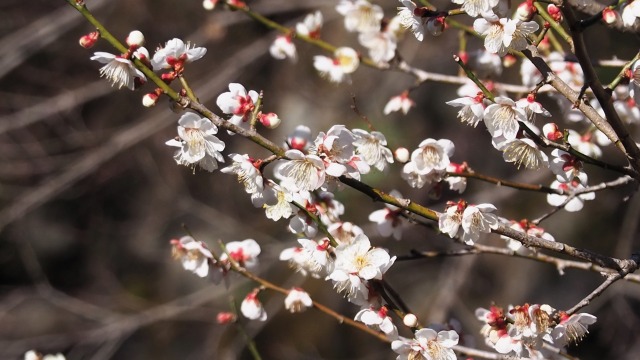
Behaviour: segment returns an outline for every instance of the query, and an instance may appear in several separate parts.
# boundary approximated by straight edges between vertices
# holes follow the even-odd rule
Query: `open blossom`
[[[519,128],[519,121],[526,122],[527,120],[525,112],[520,108],[516,107],[516,103],[512,100],[506,97],[496,97],[494,101],[496,102],[486,107],[484,115],[484,121],[486,126],[492,137],[497,137],[502,136],[507,140],[512,140],[516,138]]]
[[[250,194],[263,191],[264,187],[264,183],[262,175],[260,171],[256,166],[253,159],[247,155],[233,154],[228,155],[233,160],[232,165],[221,169],[221,172],[226,173],[233,173],[237,175],[239,182],[243,184],[246,192]]]
[[[144,74],[134,66],[132,61],[123,57],[104,52],[95,52],[93,56],[89,59],[97,61],[105,65],[99,70],[100,76],[105,78],[112,83],[112,86],[118,86],[118,88],[126,87],[131,90],[135,90],[136,82],[140,85],[146,82],[146,78]],[[133,54],[139,58],[143,56],[139,54],[145,54],[148,58],[148,54],[144,48],[140,48]]]
[[[446,102],[447,105],[457,107],[461,107],[457,115],[458,119],[474,127],[484,118],[485,107],[483,102],[484,96],[482,92],[480,92],[474,97],[466,96]]]
[[[409,160],[403,167],[402,171],[401,176],[411,187],[416,188],[421,188],[437,183],[442,180],[442,178],[444,175],[444,170],[440,171],[433,171],[427,174],[422,174],[422,171],[419,171],[415,162]]]
[[[599,146],[595,143],[595,139],[592,132],[588,132],[583,135],[580,134],[574,130],[568,128],[568,135],[567,140],[571,146],[580,152],[586,155],[591,157],[598,158],[602,156],[602,151]]]
[[[178,239],[171,240],[172,248],[172,254],[174,258],[180,260],[184,269],[192,272],[201,277],[206,277],[209,272],[209,262],[213,260],[212,254],[205,244],[192,238],[191,236],[185,236]]]
[[[322,27],[323,23],[323,19],[321,11],[316,11],[316,12],[306,15],[303,21],[296,24],[296,33],[303,36],[307,36],[311,38],[316,39],[320,38],[320,31]]]
[[[389,339],[394,340],[398,338],[398,332],[397,328],[393,323],[391,318],[388,314],[388,309],[384,306],[377,310],[370,308],[362,309],[355,315],[354,320],[359,321],[372,328],[381,331],[386,334]]]
[[[640,2],[636,0],[637,1],[631,1],[626,3],[626,6],[622,9],[622,13],[621,15],[624,26],[628,27],[632,27],[640,16]]]
[[[468,15],[472,17],[476,17],[482,13],[486,13],[490,11],[494,7],[498,5],[499,0],[452,0],[453,3],[462,5],[462,10],[464,10]]]
[[[417,7],[413,1],[407,0],[399,0],[403,6],[397,8],[398,10],[398,17],[401,24],[405,29],[410,29],[418,41],[422,41],[424,39],[425,27],[426,18],[416,15],[415,11]]]
[[[489,52],[498,54],[500,56],[506,55],[509,50],[513,50],[517,51],[522,50],[528,45],[527,40],[527,36],[537,31],[539,27],[537,23],[533,21],[527,22],[505,18],[499,18],[495,14],[489,13],[482,18],[476,19],[473,24],[474,30],[485,37],[484,45]]]
[[[355,140],[355,135],[343,125],[334,125],[325,133],[321,131],[315,140],[312,151],[322,159],[325,163],[325,170],[327,174],[336,177],[344,175],[348,170],[346,164],[352,159],[355,154],[355,148],[353,144]]]
[[[568,316],[565,314],[561,314],[561,319],[559,324],[551,331],[551,335],[554,345],[562,347],[571,343],[577,343],[588,333],[587,326],[594,324],[597,320],[596,316],[586,313],[579,313]]]
[[[358,129],[354,129],[352,132],[355,137],[353,144],[355,146],[356,152],[367,164],[376,168],[381,171],[385,169],[387,164],[394,163],[392,151],[387,147],[387,142],[384,134],[376,131],[369,133],[364,130]]]
[[[350,222],[335,222],[327,227],[328,232],[332,235],[338,244],[345,244],[352,243],[355,238],[359,235],[365,232],[358,226]]]
[[[248,128],[248,121],[251,114],[255,108],[255,103],[257,102],[259,95],[256,91],[252,90],[248,92],[246,90],[241,84],[235,83],[229,83],[229,92],[226,92],[219,95],[216,101],[217,106],[226,114],[230,114],[233,116],[228,120],[235,125]]]
[[[496,207],[490,204],[479,204],[477,205],[468,205],[465,209],[462,215],[461,225],[463,230],[462,240],[467,244],[471,245],[479,239],[481,233],[489,233],[492,229],[496,229],[499,225],[498,217],[494,214],[491,213],[496,210]]]
[[[295,269],[303,275],[310,274],[312,277],[319,278],[325,274],[325,271],[331,263],[331,258],[329,254],[330,244],[328,239],[324,239],[317,242],[307,239],[298,239],[298,243],[302,246],[283,250],[278,258],[282,261],[288,261],[291,267]]]
[[[297,313],[302,312],[313,305],[312,299],[310,298],[309,294],[302,289],[298,288],[292,288],[289,292],[287,296],[284,301],[285,303],[285,308],[292,313]]]
[[[366,0],[342,0],[336,7],[337,12],[345,17],[344,24],[347,31],[352,31],[365,32],[375,30],[379,30],[381,21],[384,15],[382,8],[378,5],[372,4]]]
[[[335,259],[333,271],[329,274],[328,279],[332,280],[336,288],[350,298],[355,298],[362,294],[367,294],[368,291],[364,283],[366,280],[377,279],[382,279],[382,275],[388,270],[395,260],[383,249],[371,247],[368,237],[364,234],[360,234],[355,238],[351,244],[346,244],[338,246],[335,250]]]
[[[252,320],[267,321],[267,314],[262,304],[258,298],[259,289],[255,289],[247,295],[242,302],[240,308],[242,315],[249,319]]]
[[[257,266],[258,262],[257,258],[261,251],[259,244],[254,239],[245,239],[247,240],[230,242],[225,245],[226,252],[220,256],[220,261],[227,261],[229,257],[241,266],[248,268],[253,268]]]
[[[546,117],[550,117],[552,115],[538,102],[537,102],[534,94],[529,94],[527,97],[516,101],[516,106],[522,109],[524,109],[527,117],[527,119],[533,120],[535,114],[539,114]]]
[[[359,34],[358,39],[359,43],[364,47],[368,49],[369,57],[375,62],[382,65],[387,63],[394,58],[397,46],[397,38],[393,33],[387,30],[381,31],[378,29],[372,31],[362,32]]]
[[[196,114],[188,112],[182,115],[178,122],[178,132],[179,138],[170,140],[166,142],[167,145],[181,148],[175,153],[174,158],[178,164],[195,167],[197,165],[203,169],[211,172],[218,168],[218,162],[225,162],[221,152],[225,147],[226,144],[213,135],[217,133],[217,127],[211,123],[211,121]]]
[[[59,353],[55,354],[49,354],[43,355],[33,350],[28,350],[24,355],[24,360],[66,360],[66,358],[63,354]]]
[[[387,103],[384,108],[383,113],[386,115],[390,114],[391,112],[402,111],[402,113],[406,115],[410,109],[415,106],[415,102],[410,98],[408,91],[404,91],[399,95],[392,97]]]
[[[546,240],[551,241],[555,241],[554,237],[542,228],[531,222],[525,219],[518,221],[511,221],[510,228],[517,231],[522,232],[529,236],[537,237]],[[525,246],[520,242],[505,236],[501,236],[501,239],[505,240],[508,248],[518,253],[523,254],[530,254],[535,251]]]
[[[333,58],[319,55],[314,57],[314,66],[321,76],[328,78],[331,82],[335,82],[339,83],[348,78],[348,74],[353,73],[358,67],[360,62],[359,57],[357,52],[351,48],[347,47],[342,47],[335,50]]]
[[[403,215],[403,210],[393,205],[385,204],[385,208],[372,212],[369,216],[369,221],[376,223],[380,235],[384,237],[388,237],[392,235],[396,240],[400,240],[402,236]],[[402,198],[402,195],[396,190],[391,190],[390,195],[398,198]]]
[[[284,155],[290,160],[285,160],[284,164],[279,168],[279,172],[283,178],[282,186],[289,189],[294,192],[315,190],[319,188],[324,184],[325,178],[325,166],[323,160],[316,155],[306,155],[298,150],[287,150]]]
[[[276,59],[281,60],[288,58],[295,62],[297,59],[297,52],[296,47],[292,40],[291,36],[285,35],[281,35],[276,37],[269,50],[272,57]]]
[[[554,149],[551,154],[554,157],[551,162],[550,169],[556,176],[557,181],[567,183],[577,179],[581,183],[586,185],[588,177],[583,168],[583,163],[576,157],[559,149]]]
[[[193,46],[189,43],[177,38],[168,41],[163,48],[157,49],[151,61],[154,70],[167,69],[171,68],[179,72],[183,67],[185,63],[189,63],[197,60],[203,57],[206,53],[206,48]]]
[[[462,217],[464,211],[467,205],[465,201],[461,200],[457,202],[448,202],[446,207],[445,212],[439,215],[438,222],[439,230],[444,233],[450,236],[448,237],[454,238],[461,233]]]
[[[556,180],[550,184],[550,188],[562,190],[563,194],[547,194],[547,202],[553,206],[560,206],[568,200],[568,201],[564,206],[565,211],[573,212],[580,211],[583,207],[584,201],[595,199],[595,193],[593,192],[583,193],[576,196],[568,197],[575,191],[586,188],[584,185],[575,180],[567,183],[562,183]]]
[[[401,338],[392,342],[392,350],[399,354],[397,360],[421,359],[430,360],[456,360],[457,358],[452,347],[458,344],[459,336],[454,330],[436,332],[435,330],[428,328],[424,328],[415,332],[413,339]]]
[[[503,141],[497,144],[497,149],[503,152],[503,157],[506,162],[514,163],[519,170],[522,165],[527,169],[533,170],[537,170],[544,167],[545,168],[549,166],[547,155],[539,149],[536,143],[532,139],[526,138],[515,138],[517,139]]]
[[[414,150],[411,155],[411,160],[415,165],[416,172],[422,175],[426,175],[435,171],[444,171],[450,162],[449,157],[452,156],[455,149],[453,142],[447,139],[443,139],[437,140],[429,138],[420,142],[418,149]]]

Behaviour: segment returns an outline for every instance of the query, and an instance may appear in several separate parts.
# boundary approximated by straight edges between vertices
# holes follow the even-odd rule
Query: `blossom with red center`
[[[267,321],[267,314],[262,304],[258,298],[258,296],[260,289],[256,288],[245,297],[241,304],[240,310],[241,310],[242,315],[251,320]]]
[[[246,240],[234,242],[230,242],[225,245],[226,253],[220,257],[220,261],[224,261],[230,258],[241,266],[248,268],[253,268],[257,266],[258,262],[257,258],[261,251],[259,244],[254,239],[246,239]]]
[[[255,103],[258,101],[259,95],[256,91],[252,90],[247,92],[245,88],[241,84],[235,83],[229,83],[229,92],[226,92],[219,95],[216,101],[217,106],[226,114],[232,115],[229,121],[237,126],[238,126],[248,129],[249,125],[248,121],[255,108]]]
[[[189,63],[197,60],[203,57],[207,52],[206,48],[193,46],[189,43],[177,38],[167,41],[164,47],[157,49],[151,61],[154,70],[171,69],[179,75],[183,71],[185,63]]]

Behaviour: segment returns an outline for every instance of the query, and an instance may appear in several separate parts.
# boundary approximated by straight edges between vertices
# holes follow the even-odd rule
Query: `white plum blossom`
[[[461,107],[457,115],[458,119],[465,123],[474,127],[484,118],[485,107],[483,102],[484,98],[484,94],[480,92],[474,97],[466,96],[446,102],[447,105],[457,107]]]
[[[178,239],[171,240],[172,250],[172,256],[181,262],[184,269],[192,272],[201,277],[206,277],[209,272],[209,262],[213,261],[213,255],[203,242],[197,241],[192,236],[185,236]]]
[[[576,157],[559,149],[554,149],[551,154],[552,154],[553,158],[550,164],[550,169],[556,176],[557,181],[567,183],[577,179],[580,183],[585,184],[587,183],[588,177],[583,168],[583,163]]]
[[[327,231],[331,234],[338,244],[347,244],[352,243],[355,238],[359,235],[365,232],[358,226],[350,222],[336,222],[327,226]]]
[[[257,297],[260,290],[256,288],[245,297],[241,304],[240,310],[243,316],[251,320],[267,321],[267,314],[262,304]]]
[[[570,145],[578,151],[586,155],[594,158],[598,158],[602,156],[602,151],[596,143],[592,132],[588,132],[583,135],[580,134],[574,130],[568,128],[568,135],[567,140]]]
[[[297,60],[297,52],[296,47],[292,40],[291,36],[285,35],[281,35],[276,37],[269,50],[272,57],[276,59],[281,60],[288,58],[294,62]]]
[[[433,171],[425,175],[421,174],[421,171],[418,171],[416,163],[412,161],[408,161],[403,167],[402,171],[401,176],[411,187],[416,188],[423,188],[424,186],[433,184],[441,181],[445,171]]]
[[[519,221],[511,221],[510,228],[517,231],[525,233],[526,235],[535,237],[550,241],[555,241],[554,237],[542,228],[527,220],[525,219]],[[508,248],[520,254],[531,254],[535,251],[525,246],[520,242],[505,236],[501,236],[501,239],[505,240]]]
[[[528,120],[532,120],[536,113],[546,117],[550,117],[551,115],[540,103],[536,101],[536,98],[534,94],[529,94],[527,97],[516,101],[516,106],[522,109],[524,109]]]
[[[415,102],[409,97],[409,91],[403,91],[400,95],[394,96],[387,102],[384,108],[383,112],[386,116],[392,112],[401,111],[405,116],[411,108],[415,106]]]
[[[387,165],[394,162],[392,151],[387,146],[387,142],[385,136],[381,132],[373,131],[370,133],[364,130],[359,129],[355,129],[351,131],[355,138],[353,144],[355,147],[355,153],[359,155],[367,164],[376,168],[380,171],[383,171]]]
[[[261,173],[253,159],[246,154],[242,155],[233,153],[229,155],[233,162],[230,166],[221,169],[221,172],[225,173],[236,174],[239,182],[243,184],[246,192],[250,194],[253,194],[257,192],[262,192],[264,189],[264,181]]]
[[[282,261],[288,261],[291,267],[305,276],[309,274],[315,278],[319,278],[323,276],[331,263],[331,258],[329,254],[330,244],[328,239],[324,239],[317,242],[307,239],[298,239],[299,247],[287,248],[280,253],[279,259]]]
[[[385,208],[372,212],[369,216],[368,220],[377,224],[378,231],[382,237],[388,237],[392,235],[396,240],[400,240],[402,236],[403,215],[403,210],[393,205],[385,204]],[[390,195],[400,199],[403,196],[396,190],[391,190]]]
[[[185,43],[182,39],[175,38],[174,39],[167,41],[164,47],[156,50],[151,61],[154,70],[167,69],[172,68],[175,70],[180,71],[184,65],[184,63],[189,63],[197,60],[201,58],[206,54],[207,50],[206,48],[192,46],[189,42]]]
[[[472,205],[467,206],[462,214],[461,226],[463,231],[462,240],[468,245],[473,245],[473,243],[479,239],[481,233],[487,233],[491,232],[491,229],[496,229],[499,225],[498,217],[494,214],[491,213],[496,210],[495,205],[485,203],[484,204]]]
[[[314,56],[314,66],[321,76],[328,78],[332,82],[338,83],[348,79],[348,75],[354,72],[358,67],[360,62],[358,54],[354,49],[347,47],[342,47],[335,50],[333,59],[325,56],[320,55]]]
[[[503,141],[496,145],[497,149],[503,152],[503,157],[505,162],[514,163],[519,170],[522,165],[527,169],[533,170],[537,170],[541,168],[547,168],[549,164],[547,155],[539,149],[536,143],[531,138],[515,138],[517,139]]]
[[[443,179],[448,183],[449,187],[452,191],[456,191],[461,194],[466,190],[467,182],[467,178],[462,176],[458,176],[447,174],[447,176]],[[461,164],[450,162],[446,169],[446,172],[451,173],[456,173],[460,174],[464,173],[468,171],[468,166],[465,161]]]
[[[414,150],[411,155],[411,160],[415,165],[415,171],[421,175],[427,175],[434,172],[444,171],[450,162],[449,157],[452,156],[455,149],[453,142],[447,139],[443,139],[437,140],[429,138],[420,142],[418,149]]]
[[[395,261],[395,257],[391,257],[385,249],[377,248],[372,248],[368,236],[361,234],[355,238],[351,244],[347,244],[339,245],[335,250],[335,258],[333,270],[326,279],[331,279],[339,292],[344,292],[347,297],[352,300],[362,295],[368,294],[368,290],[365,285],[365,281],[373,279],[382,279],[382,276]]]
[[[532,87],[539,83],[543,80],[542,75],[535,65],[527,59],[523,59],[521,63],[520,74],[523,85],[527,87]]]
[[[48,354],[44,355],[39,353],[34,350],[28,350],[24,355],[24,360],[66,360],[66,358],[63,354],[59,353],[55,354]]]
[[[307,150],[311,144],[312,138],[311,131],[308,126],[302,125],[297,125],[292,134],[287,137],[286,146],[292,149],[303,151]]]
[[[377,63],[383,65],[387,63],[394,58],[397,46],[397,41],[396,37],[392,32],[375,30],[376,31],[369,31],[360,33],[358,37],[359,44],[368,49],[369,55],[372,60]]]
[[[491,12],[487,14],[483,14],[483,18],[479,18],[475,20],[473,26],[475,31],[481,35],[485,36],[484,44],[487,51],[498,54],[500,56],[505,56],[509,50],[513,50],[517,51],[522,50],[528,45],[527,40],[527,36],[537,31],[539,27],[537,23],[533,21],[527,22],[505,18],[500,18]]]
[[[584,201],[595,199],[595,193],[593,192],[582,193],[576,196],[571,195],[574,191],[585,189],[584,185],[575,180],[567,183],[563,183],[556,180],[550,184],[550,188],[561,190],[564,194],[547,194],[547,202],[553,206],[560,206],[564,204],[564,209],[569,212],[576,212],[581,210],[584,205]]]
[[[401,24],[405,29],[410,29],[418,41],[422,41],[424,39],[425,27],[426,18],[416,15],[415,11],[417,7],[413,1],[407,0],[399,0],[403,6],[397,8],[398,10],[398,17]]]
[[[252,203],[257,207],[263,207],[265,210],[265,214],[267,218],[272,220],[277,221],[283,218],[288,218],[292,216],[296,208],[291,203],[293,197],[291,193],[272,183],[269,183],[269,185],[265,187],[263,192],[257,192],[252,195]]]
[[[325,183],[325,168],[323,160],[316,155],[306,155],[298,150],[287,150],[284,155],[290,160],[285,160],[283,165],[279,169],[280,175],[284,178],[282,186],[294,192],[303,191],[311,191],[319,188]]]
[[[293,287],[289,292],[287,296],[284,301],[286,309],[293,313],[299,313],[304,311],[313,305],[313,302],[308,293],[302,289]]]
[[[166,145],[181,148],[175,153],[174,158],[178,164],[182,165],[195,167],[196,165],[207,171],[211,172],[218,168],[218,162],[225,162],[221,152],[225,147],[225,143],[216,137],[218,129],[209,119],[203,118],[194,113],[189,112],[182,115],[178,122],[178,138],[167,141]]]
[[[325,163],[325,170],[327,174],[336,177],[341,176],[348,172],[346,164],[354,157],[355,153],[354,140],[355,142],[355,135],[343,125],[334,125],[325,133],[321,131],[315,140],[312,152],[319,156]]]
[[[401,338],[392,342],[392,347],[393,351],[399,354],[396,360],[412,360],[416,359],[435,360],[456,360],[457,358],[452,347],[458,344],[459,336],[454,330],[436,332],[435,330],[428,328],[424,328],[415,332],[413,339]]]
[[[454,238],[461,234],[462,230],[461,226],[462,224],[462,216],[464,211],[467,206],[467,202],[461,200],[457,202],[448,202],[444,212],[440,214],[438,220],[438,224],[440,232],[447,234],[450,238]]]
[[[499,0],[452,0],[453,3],[462,5],[462,10],[464,10],[468,15],[472,17],[476,17],[481,14],[489,12],[492,8],[498,5]]]
[[[626,2],[626,4],[622,10],[621,16],[624,26],[628,27],[632,27],[640,16],[640,2],[636,0],[637,1],[631,0],[633,1]]]
[[[361,33],[380,29],[381,21],[384,16],[382,8],[378,5],[372,4],[366,0],[341,0],[339,4],[336,7],[337,12],[345,17],[344,24],[347,31],[357,31]]]
[[[629,94],[635,103],[633,108],[637,110],[640,103],[640,60],[636,60],[630,69],[631,74],[630,78],[629,87]],[[640,16],[640,1],[634,1],[639,5],[637,6]]]
[[[484,121],[486,126],[492,137],[497,137],[502,136],[507,140],[512,140],[516,138],[519,128],[519,121],[526,122],[527,120],[525,112],[520,108],[516,107],[516,103],[508,97],[496,97],[493,104],[486,107],[484,114]]]
[[[577,343],[588,333],[587,326],[594,324],[597,320],[596,316],[586,313],[580,313],[569,316],[565,314],[561,314],[561,319],[559,324],[551,331],[551,335],[554,345],[561,347],[565,346],[571,343]]]
[[[140,85],[146,82],[146,78],[144,74],[134,66],[132,61],[123,57],[104,52],[95,52],[93,56],[89,59],[105,64],[99,71],[101,77],[105,77],[114,86],[118,86],[119,89],[124,86],[134,91],[136,84],[136,78]],[[141,54],[145,53],[147,49],[139,48],[136,53]],[[148,53],[146,55],[148,58]]]
[[[241,84],[235,83],[229,83],[229,92],[222,93],[217,97],[216,104],[225,114],[230,114],[233,116],[228,120],[233,124],[244,128],[248,128],[248,121],[255,108],[255,103],[257,102],[259,95],[256,91],[252,90],[248,92],[246,90]]]
[[[247,240],[230,242],[225,245],[226,253],[223,253],[220,257],[220,262],[228,261],[229,257],[240,266],[248,268],[255,268],[258,263],[257,256],[261,253],[261,249],[258,243],[252,239],[245,239]]]
[[[316,39],[320,38],[320,31],[322,27],[323,23],[323,17],[321,11],[316,11],[316,12],[306,15],[303,21],[296,24],[296,32],[298,35],[307,36],[311,38]]]
[[[398,338],[398,332],[397,328],[393,323],[391,318],[388,314],[388,309],[384,306],[377,310],[370,308],[362,309],[355,315],[354,320],[359,321],[376,330],[383,332],[390,340],[394,340]]]

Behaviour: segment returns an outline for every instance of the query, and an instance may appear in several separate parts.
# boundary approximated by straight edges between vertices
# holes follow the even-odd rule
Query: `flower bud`
[[[440,16],[436,17],[430,17],[426,24],[426,28],[429,32],[430,34],[434,36],[438,36],[442,34],[442,33],[445,29],[445,17],[443,16]]]
[[[142,99],[142,102],[143,106],[148,107],[150,107],[155,106],[159,98],[157,94],[153,93],[149,93],[145,95],[144,95]]]
[[[517,19],[524,22],[531,21],[536,12],[536,8],[533,6],[532,1],[524,1],[526,2],[520,4],[517,8],[516,13],[516,19]]]
[[[409,150],[403,147],[400,147],[395,150],[394,155],[395,159],[399,162],[401,163],[405,163],[409,161],[410,155]]]
[[[93,47],[97,41],[99,39],[100,35],[98,31],[94,31],[83,36],[79,39],[79,43],[82,47],[87,49]]]
[[[202,5],[205,10],[209,10],[209,11],[214,9],[218,1],[219,0],[204,0],[202,4]]]
[[[548,123],[543,126],[543,133],[546,138],[552,141],[557,141],[563,138],[563,134],[555,123]]]
[[[403,321],[404,325],[408,327],[415,327],[417,324],[418,323],[417,318],[414,314],[410,313],[409,313],[404,316]]]
[[[216,317],[216,319],[217,323],[223,325],[232,323],[236,321],[236,315],[230,312],[219,312]]]
[[[557,22],[558,22],[562,21],[563,17],[562,13],[560,9],[560,8],[553,4],[549,4],[547,7],[547,11],[552,18]]]
[[[273,113],[269,113],[265,114],[260,114],[259,116],[259,120],[262,125],[269,129],[274,129],[278,127],[280,125],[281,121],[277,114]]]
[[[139,47],[143,45],[144,43],[144,36],[141,31],[135,30],[131,32],[130,32],[125,41],[128,46],[131,47]]]
[[[619,18],[620,16],[618,12],[610,8],[605,8],[602,13],[603,21],[608,24],[612,24],[616,22]]]
[[[510,54],[506,54],[503,58],[503,66],[506,68],[508,68],[512,66],[517,62],[517,58],[514,55]]]

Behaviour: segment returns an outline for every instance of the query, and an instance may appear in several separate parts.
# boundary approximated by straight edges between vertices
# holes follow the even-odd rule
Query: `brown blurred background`
[[[96,51],[114,52],[104,40],[88,51],[76,45],[80,36],[93,30],[88,23],[63,1],[38,0],[30,1],[3,0],[0,5],[0,359],[18,359],[29,349],[64,353],[68,359],[222,359],[249,358],[242,335],[234,327],[215,324],[216,312],[229,310],[230,298],[238,302],[255,286],[234,275],[229,290],[192,275],[171,259],[169,240],[185,235],[182,225],[209,244],[254,238],[262,245],[260,275],[285,287],[302,286],[317,300],[350,317],[358,311],[323,281],[299,277],[277,260],[280,250],[295,245],[295,236],[286,231],[287,222],[266,220],[262,210],[255,209],[234,176],[190,170],[176,165],[165,141],[175,136],[178,116],[164,99],[152,110],[141,106],[141,95],[154,89],[149,85],[135,92],[114,89],[97,74],[101,65],[88,59]],[[187,67],[186,74],[202,102],[216,112],[215,99],[232,81],[265,93],[265,110],[277,112],[284,121],[280,128],[262,133],[279,144],[298,123],[310,126],[314,135],[339,122],[353,128],[367,127],[350,108],[353,94],[360,109],[387,138],[392,149],[401,145],[413,150],[423,138],[449,138],[457,145],[453,161],[468,161],[476,171],[519,181],[550,184],[550,172],[517,171],[491,146],[488,132],[459,124],[455,109],[442,104],[456,97],[454,85],[427,83],[411,94],[417,105],[407,116],[381,114],[387,100],[413,84],[413,77],[361,67],[354,75],[352,85],[334,85],[318,77],[312,66],[312,57],[325,52],[298,42],[299,62],[272,60],[267,51],[276,34],[236,12],[203,10],[200,0],[87,0],[88,7],[121,40],[134,28],[144,33],[149,51],[175,36],[209,49],[205,57]],[[386,276],[423,323],[439,323],[454,318],[461,322],[469,344],[485,349],[473,311],[491,304],[547,303],[558,309],[569,309],[603,280],[595,273],[568,269],[563,277],[550,265],[489,255],[397,262]],[[240,321],[265,359],[394,359],[389,346],[313,310],[294,316],[282,310],[283,296],[269,293],[261,295],[270,315],[266,323]],[[560,241],[624,259],[637,249],[639,200],[627,188],[599,193],[580,213],[561,212],[541,224]],[[585,359],[639,359],[640,285],[619,281],[585,310],[600,318],[582,344],[569,352]],[[382,206],[349,189],[337,195],[348,206],[342,219],[362,226],[376,246],[388,247],[394,256],[411,251],[458,248],[448,239],[418,225],[407,225],[401,242],[380,237],[367,215]],[[345,32],[334,1],[279,1],[248,2],[255,10],[291,27],[311,10],[320,9],[325,17],[323,40],[360,49],[355,34]],[[510,219],[535,218],[550,210],[544,194],[526,193],[470,180],[465,199],[473,203],[493,202],[501,215]],[[455,76],[457,69],[450,56],[457,51],[457,32],[451,31],[418,44],[409,33],[399,50],[413,66]],[[590,48],[599,48],[593,56],[631,58],[638,49],[637,37],[608,32],[598,24],[587,32]],[[446,191],[440,200],[429,200],[424,190],[412,189],[398,177],[402,166],[395,164],[386,175],[370,173],[363,180],[386,191],[398,188],[405,196],[441,211],[446,201],[460,198]],[[219,134],[228,146],[224,153],[248,153],[255,157],[266,156],[265,151],[240,138]],[[616,174],[589,167],[591,184],[613,179]],[[519,83],[518,66],[505,70],[504,82]],[[394,16],[397,1],[383,1],[386,17]],[[604,154],[614,163],[624,163],[618,153],[609,149]],[[552,111],[555,103],[544,96],[541,100]],[[483,242],[503,245],[495,236]],[[483,46],[477,40],[469,41],[472,48]],[[554,121],[564,123],[557,110]]]

